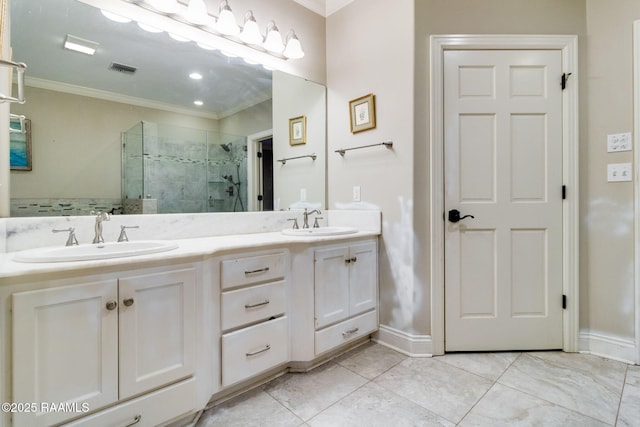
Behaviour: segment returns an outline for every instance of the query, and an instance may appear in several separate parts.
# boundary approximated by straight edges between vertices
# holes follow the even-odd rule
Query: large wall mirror
[[[30,134],[14,134],[11,156],[18,155],[24,140],[30,141],[30,170],[11,170],[11,216],[83,215],[92,210],[105,210],[120,213],[155,213],[218,212],[283,209],[299,198],[301,184],[292,180],[297,174],[309,180],[310,200],[325,204],[325,157],[326,91],[323,86],[213,51],[165,32],[155,33],[140,28],[135,22],[121,23],[108,19],[96,8],[76,0],[12,0],[10,4],[12,58],[27,64],[26,103],[11,105],[11,113],[28,119]],[[289,118],[306,116],[308,133],[306,146],[291,146],[289,139]],[[65,39],[94,42],[96,50],[92,56],[64,48]],[[280,163],[279,158],[308,152],[318,155],[314,162]]]

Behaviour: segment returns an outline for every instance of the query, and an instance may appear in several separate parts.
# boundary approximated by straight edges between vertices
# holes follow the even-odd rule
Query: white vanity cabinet
[[[34,402],[36,413],[16,412],[13,416],[13,426],[44,426],[62,422],[109,406],[113,407],[76,420],[73,425],[125,425],[138,419],[138,425],[155,425],[196,409],[195,369],[196,365],[196,269],[190,265],[183,268],[137,274],[133,272],[96,280],[68,279],[63,286],[52,287],[45,282],[42,288],[12,294],[12,311],[13,358],[12,365],[12,401],[17,402]],[[66,410],[40,411],[46,403],[67,404]]]
[[[220,271],[221,277],[221,356],[221,382],[223,387],[236,383],[289,361],[288,319],[286,315],[286,276],[288,253],[281,250],[271,253],[235,256],[221,261]]]
[[[377,242],[372,240],[363,242],[315,248],[314,252],[315,316],[315,355],[321,354],[342,344],[366,335],[376,330],[378,326],[377,305],[378,286],[377,263]]]

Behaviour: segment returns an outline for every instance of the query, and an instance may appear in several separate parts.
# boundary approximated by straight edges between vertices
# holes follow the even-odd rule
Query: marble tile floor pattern
[[[307,373],[289,373],[210,409],[200,417],[197,427],[232,426],[332,426],[400,427],[411,426],[640,426],[640,367],[589,355],[557,352],[460,353],[430,358],[411,358],[378,344],[367,343]]]

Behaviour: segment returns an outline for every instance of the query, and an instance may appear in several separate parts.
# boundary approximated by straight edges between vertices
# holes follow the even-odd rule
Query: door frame
[[[259,150],[259,146],[262,140],[267,139],[273,136],[273,130],[269,129],[264,131],[252,134],[247,136],[247,211],[251,212],[260,210],[260,208],[257,197],[261,188],[258,188],[260,183],[259,170],[259,165],[257,159],[257,153]]]
[[[579,318],[579,218],[578,169],[579,165],[578,138],[579,129],[578,116],[578,81],[577,36],[571,35],[435,35],[430,37],[430,175],[431,285],[431,327],[433,355],[442,355],[445,350],[445,302],[444,295],[445,277],[444,236],[445,232],[444,211],[444,101],[444,80],[443,67],[445,50],[532,49],[561,50],[562,54],[562,72],[571,74],[562,96],[562,123],[563,183],[567,187],[566,198],[563,203],[563,293],[567,299],[567,307],[563,312],[563,352],[578,352]],[[556,84],[560,84],[560,75]]]

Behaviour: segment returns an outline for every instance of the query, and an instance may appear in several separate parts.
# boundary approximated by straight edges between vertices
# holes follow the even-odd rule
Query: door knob
[[[448,212],[448,220],[453,223],[456,223],[464,219],[469,217],[472,218],[476,218],[472,215],[467,215],[461,216],[460,212],[456,209],[453,209]]]

